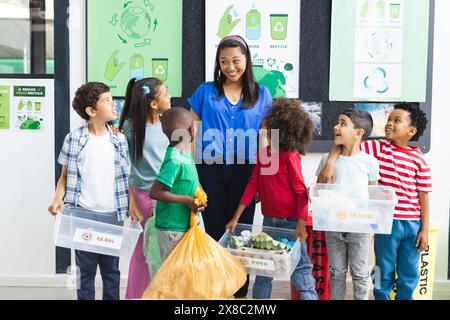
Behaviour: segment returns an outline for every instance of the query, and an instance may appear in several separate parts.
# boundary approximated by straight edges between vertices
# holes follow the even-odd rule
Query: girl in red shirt
[[[233,233],[242,213],[255,197],[258,192],[261,199],[261,209],[264,217],[263,225],[273,227],[296,230],[296,236],[301,243],[301,258],[291,277],[292,282],[303,300],[317,300],[317,294],[315,290],[315,280],[312,274],[313,266],[308,256],[306,242],[307,234],[305,224],[307,217],[308,202],[307,189],[302,175],[300,154],[304,153],[312,138],[313,124],[307,112],[300,107],[300,102],[296,100],[279,99],[274,102],[267,116],[262,124],[267,131],[269,145],[260,151],[250,180],[231,221],[225,227]],[[272,288],[272,278],[263,276],[256,276],[253,291],[253,298],[270,299]]]

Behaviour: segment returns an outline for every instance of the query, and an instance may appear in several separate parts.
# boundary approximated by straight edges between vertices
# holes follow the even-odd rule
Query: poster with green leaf
[[[141,79],[145,77],[153,77],[161,79],[166,85],[168,90],[172,96],[180,97],[182,93],[182,0],[87,0],[87,81],[98,81],[103,82],[110,86],[113,96],[124,96],[128,81],[132,78]]]
[[[332,7],[330,82],[329,97],[330,101],[396,101],[425,102],[426,96],[429,17],[429,0],[333,0]]]
[[[9,129],[10,127],[10,87],[8,86],[0,86],[0,129]]]
[[[206,0],[205,5],[205,57],[206,61],[205,72],[205,79],[209,81],[213,80],[216,50],[222,38],[229,35],[241,35],[249,46],[252,58],[252,67],[256,80],[267,87],[273,98],[283,97],[292,98],[299,98],[300,48],[300,20],[301,0],[257,0],[226,0],[222,1],[212,0]]]

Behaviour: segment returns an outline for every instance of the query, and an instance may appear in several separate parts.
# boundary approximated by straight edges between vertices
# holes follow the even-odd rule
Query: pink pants
[[[149,270],[143,250],[143,233],[141,233],[130,261],[127,288],[125,296],[126,299],[140,299],[150,282]],[[133,187],[133,190],[136,202],[143,215],[143,220],[141,223],[143,229],[146,222],[152,215],[153,209],[157,202],[149,197],[149,191],[146,191]]]

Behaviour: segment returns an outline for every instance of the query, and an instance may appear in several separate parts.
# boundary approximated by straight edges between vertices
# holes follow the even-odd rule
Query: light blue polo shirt
[[[146,124],[145,135],[143,150],[143,156],[139,161],[135,161],[134,156],[134,152],[133,133],[131,124],[129,120],[125,120],[123,127],[123,132],[127,139],[129,149],[131,164],[131,169],[129,179],[131,184],[138,189],[149,191],[161,168],[169,141],[165,134],[163,133],[161,123],[155,124]]]
[[[258,133],[263,119],[268,112],[272,104],[272,98],[268,89],[264,86],[260,84],[259,99],[251,109],[242,109],[242,99],[236,104],[232,104],[225,95],[218,97],[218,91],[214,86],[214,82],[206,82],[199,86],[192,96],[188,100],[189,105],[202,121],[201,126],[201,135],[197,133],[197,141],[196,139],[197,151],[196,160],[203,159],[204,162],[211,163],[213,159],[224,159],[225,163],[229,164],[233,162],[234,157],[240,158],[244,158],[252,163],[256,163],[256,158],[258,138]]]

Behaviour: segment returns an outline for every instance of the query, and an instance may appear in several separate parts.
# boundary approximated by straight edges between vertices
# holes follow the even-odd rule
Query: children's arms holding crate
[[[232,219],[226,224],[225,229],[233,233],[240,218],[244,211],[251,202],[255,198],[259,191],[259,185],[258,180],[260,172],[260,165],[259,160],[253,169],[251,178],[250,178],[240,202],[238,207],[235,212]]]
[[[225,229],[231,231],[229,232],[233,233],[240,218],[243,212],[246,208],[247,206],[241,203],[240,203],[234,214],[232,219],[226,224]]]
[[[67,177],[67,165],[63,165],[62,168],[61,174],[56,187],[55,194],[54,198],[51,204],[49,205],[48,210],[52,215],[56,215],[58,213],[62,213],[64,209],[64,204],[63,199],[66,191]]]
[[[334,171],[334,165],[338,157],[341,153],[341,146],[338,146],[334,145],[330,152],[327,160],[325,165],[321,170],[317,178],[317,183],[330,183],[328,182],[335,183],[336,179]]]
[[[143,215],[138,205],[137,205],[132,186],[133,185],[129,184],[129,208],[131,219],[131,221],[133,221],[137,219],[140,222],[144,221],[143,220]]]

